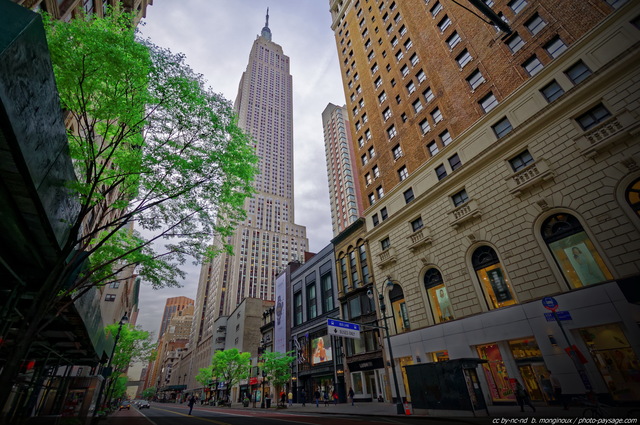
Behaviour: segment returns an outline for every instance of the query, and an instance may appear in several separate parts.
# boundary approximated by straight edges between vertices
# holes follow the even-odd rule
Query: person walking
[[[516,391],[515,389],[516,400],[521,409],[521,412],[524,412],[524,406],[525,404],[532,408],[535,413],[536,409],[532,404],[528,392],[519,381],[516,384]]]
[[[323,398],[325,406],[326,408],[329,404],[329,395],[326,389],[324,392],[323,390]]]
[[[196,402],[196,399],[194,395],[192,395],[189,400],[188,402],[189,410],[189,415],[191,415],[193,407]]]
[[[316,389],[314,393],[315,403],[316,401],[316,407],[319,407],[320,393],[318,389]]]
[[[293,395],[292,391],[289,391],[288,396],[288,401],[289,407],[292,407],[293,401]]]
[[[552,374],[549,376],[553,391],[554,400],[562,404],[564,411],[569,409],[566,397],[563,396],[562,392],[562,388],[560,382],[557,377]]]
[[[348,395],[351,400],[352,406],[354,406],[354,398],[355,394],[352,387],[350,387],[348,393]]]
[[[306,391],[303,389],[302,388],[301,395],[302,407],[305,407],[306,405]]]
[[[338,394],[336,390],[333,390],[332,397],[335,406],[336,405],[337,407],[338,401]]]
[[[282,390],[280,394],[280,403],[282,407],[285,407],[286,401],[286,394],[284,390]]]

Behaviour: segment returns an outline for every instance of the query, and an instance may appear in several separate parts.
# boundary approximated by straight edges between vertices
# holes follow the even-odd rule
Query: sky
[[[232,0],[155,0],[147,10],[147,16],[140,28],[143,37],[148,38],[155,44],[186,55],[186,62],[198,73],[203,74],[209,86],[232,102],[236,97],[241,75],[245,71],[253,42],[265,24],[266,11],[269,7],[269,24],[272,34],[272,41],[282,46],[284,52],[290,59],[290,71],[293,77],[295,223],[306,226],[310,252],[318,252],[330,242],[332,232],[321,114],[328,104],[344,105],[345,101],[335,40],[331,26],[329,0]],[[140,293],[140,313],[137,324],[157,335],[166,298],[184,296],[195,299],[200,267],[189,263],[182,267],[188,273],[181,288],[169,288],[154,290],[143,283]]]

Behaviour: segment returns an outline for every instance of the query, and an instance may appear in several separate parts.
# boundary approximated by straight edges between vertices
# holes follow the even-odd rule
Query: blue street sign
[[[546,297],[542,299],[542,303],[544,307],[548,309],[553,311],[557,309],[558,308],[558,304],[556,300],[552,297]]]
[[[569,312],[570,311],[557,311],[556,314],[558,318],[559,321],[563,321],[572,320],[572,318]],[[552,313],[544,313],[545,317],[547,321],[555,321],[554,314]]]
[[[348,329],[358,331],[360,331],[360,325],[358,324],[332,319],[328,319],[327,321],[327,325],[333,327]]]

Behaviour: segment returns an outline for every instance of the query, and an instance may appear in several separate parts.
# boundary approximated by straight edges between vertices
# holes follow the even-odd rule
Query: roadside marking
[[[195,416],[182,413],[176,411],[158,408],[155,408],[155,410],[158,410],[176,414],[186,417],[196,419],[207,422],[213,423],[219,425],[231,425],[230,423],[217,421],[206,417]]]

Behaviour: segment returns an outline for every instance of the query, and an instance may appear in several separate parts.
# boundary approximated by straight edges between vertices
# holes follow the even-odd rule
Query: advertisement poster
[[[276,315],[275,319],[274,338],[275,338],[274,345],[274,352],[287,353],[286,340],[287,339],[286,332],[286,309],[285,307],[287,302],[286,297],[286,274],[283,273],[277,277],[276,281],[275,294],[276,298],[275,311]]]
[[[333,360],[331,342],[330,336],[326,335],[325,336],[319,337],[312,340],[312,365],[314,365],[325,362]]]
[[[497,302],[501,303],[512,299],[511,293],[504,279],[500,268],[495,268],[495,269],[487,271],[488,276],[496,298]]]
[[[580,243],[572,247],[564,249],[566,255],[583,285],[588,285],[598,283],[607,280],[587,247],[584,243]]]

